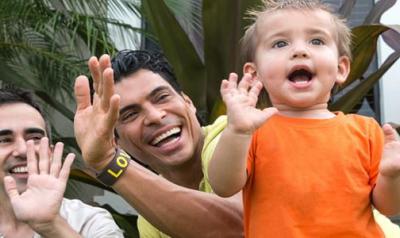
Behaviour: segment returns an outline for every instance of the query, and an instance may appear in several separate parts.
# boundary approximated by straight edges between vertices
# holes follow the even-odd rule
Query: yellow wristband
[[[110,162],[101,172],[96,175],[97,180],[98,180],[107,186],[111,186],[120,178],[127,168],[129,164],[130,158],[130,156],[124,151],[120,149],[117,149],[114,157]]]

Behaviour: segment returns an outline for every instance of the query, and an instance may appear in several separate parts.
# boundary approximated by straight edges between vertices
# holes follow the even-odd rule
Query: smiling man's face
[[[116,84],[116,93],[120,95],[120,116],[116,127],[119,138],[118,143],[132,155],[160,173],[183,165],[195,157],[196,153],[200,153],[202,131],[199,123],[196,117],[196,110],[189,98],[176,92],[167,81],[164,80],[160,75],[148,70],[142,69],[124,78]]]
[[[8,103],[0,106],[0,190],[4,190],[3,180],[4,176],[10,175],[14,178],[17,184],[18,191],[22,192],[26,190],[27,176],[28,178],[27,167],[26,152],[27,148],[26,143],[29,139],[35,141],[35,149],[38,149],[39,142],[42,137],[46,136],[45,123],[44,119],[36,109],[25,103]]]

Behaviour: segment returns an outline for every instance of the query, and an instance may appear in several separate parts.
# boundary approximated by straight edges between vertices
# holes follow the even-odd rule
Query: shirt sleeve
[[[204,128],[205,135],[204,144],[202,150],[201,156],[202,162],[202,169],[204,178],[200,184],[199,190],[204,192],[213,193],[212,188],[209,182],[208,173],[208,168],[210,160],[211,160],[216,147],[221,136],[222,131],[224,130],[227,124],[227,116],[220,116],[213,124],[208,126]]]
[[[78,200],[72,200],[64,199],[60,210],[60,214],[74,230],[78,232],[82,236],[86,238],[123,238],[123,232],[117,225],[108,211],[102,208],[89,206]]]
[[[375,220],[384,232],[386,238],[396,238],[400,237],[400,230],[399,226],[391,222],[391,220],[385,216],[381,214],[375,209],[374,208],[373,212]]]
[[[146,220],[141,216],[139,216],[137,220],[137,227],[141,238],[158,238],[169,237],[164,235],[159,231],[152,225]]]

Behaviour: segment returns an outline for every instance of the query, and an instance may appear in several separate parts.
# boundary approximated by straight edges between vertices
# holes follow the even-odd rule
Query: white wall
[[[400,58],[384,75],[380,82],[381,106],[381,117],[383,123],[388,122],[394,122],[400,125]],[[395,5],[384,14],[381,20],[382,23],[387,25],[394,24],[400,25],[400,0]],[[390,47],[385,44],[382,39],[380,39],[378,59],[379,64],[383,63],[385,60],[393,51]]]

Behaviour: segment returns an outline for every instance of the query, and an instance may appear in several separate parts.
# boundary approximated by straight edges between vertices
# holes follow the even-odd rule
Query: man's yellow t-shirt
[[[211,187],[208,181],[208,165],[221,134],[221,133],[226,126],[227,120],[226,116],[221,116],[212,124],[202,128],[205,136],[204,143],[201,156],[202,160],[202,168],[204,176],[203,180],[199,183],[199,191],[207,192],[208,193],[212,193]],[[141,238],[170,238],[160,231],[151,224],[141,216],[139,216],[137,221],[137,225]]]

